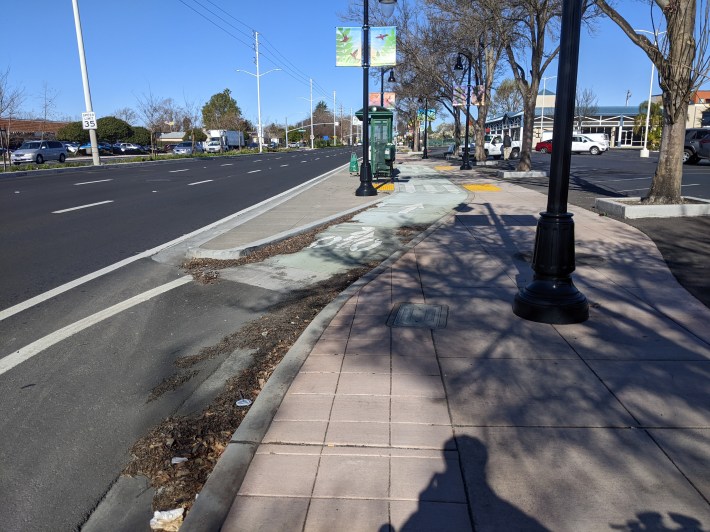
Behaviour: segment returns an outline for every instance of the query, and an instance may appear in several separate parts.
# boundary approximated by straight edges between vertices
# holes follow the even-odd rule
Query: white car
[[[218,153],[222,151],[222,149],[221,142],[217,141],[210,141],[206,143],[205,148],[205,152],[210,153]]]
[[[589,153],[593,155],[599,155],[607,150],[607,144],[593,140],[583,135],[573,135],[572,142],[571,153]]]

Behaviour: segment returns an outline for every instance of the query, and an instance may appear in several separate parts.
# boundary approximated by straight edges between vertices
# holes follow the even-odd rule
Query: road
[[[79,169],[58,174],[33,173],[28,176],[0,178],[0,209],[3,213],[3,228],[0,234],[0,245],[5,259],[0,264],[0,309],[5,309],[81,276],[163,244],[280,193],[323,173],[334,166],[348,162],[350,149],[340,148],[329,150],[304,151],[223,158],[184,159],[145,165],[115,165],[92,169]]]
[[[208,286],[192,282],[180,268],[143,257],[11,315],[0,318],[0,403],[4,406],[0,426],[0,521],[2,530],[73,530],[81,525],[117,478],[127,461],[132,444],[166,417],[201,409],[211,396],[195,403],[195,394],[225,360],[226,354],[183,370],[174,366],[175,359],[195,354],[267,311],[281,296],[272,291],[231,281]],[[3,254],[1,293],[4,308],[80,277],[168,242],[348,162],[351,150],[334,150],[180,161],[123,168],[103,168],[0,180],[0,195],[4,217],[2,234]],[[179,383],[151,401],[149,393],[171,378]],[[248,363],[248,354],[236,353],[232,368]]]

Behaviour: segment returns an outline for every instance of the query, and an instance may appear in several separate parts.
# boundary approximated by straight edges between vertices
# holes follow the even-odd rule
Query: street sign
[[[314,135],[310,135],[310,140],[314,140],[315,138],[315,136]]]
[[[97,129],[96,117],[94,112],[83,112],[82,115],[82,126],[84,130],[93,130]]]
[[[301,133],[305,133],[306,130],[304,129],[299,129],[298,132]]]

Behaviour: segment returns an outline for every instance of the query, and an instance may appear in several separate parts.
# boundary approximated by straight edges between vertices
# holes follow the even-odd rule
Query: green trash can
[[[394,178],[393,168],[396,156],[396,149],[393,139],[393,112],[383,107],[377,106],[369,106],[368,113],[370,124],[370,161],[373,178],[379,177]],[[362,121],[363,115],[362,109],[355,113],[358,118]]]

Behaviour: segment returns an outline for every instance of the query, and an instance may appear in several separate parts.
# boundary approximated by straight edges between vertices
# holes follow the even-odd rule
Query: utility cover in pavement
[[[411,327],[435,329],[442,328],[446,326],[448,315],[448,306],[406,303],[400,303],[395,306],[388,319],[387,325],[391,327]]]

